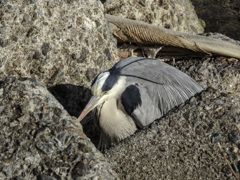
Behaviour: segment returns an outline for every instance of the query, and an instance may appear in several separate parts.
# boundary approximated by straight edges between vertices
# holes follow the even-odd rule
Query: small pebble
[[[72,56],[73,59],[76,59],[77,57],[77,53],[73,53]]]
[[[49,43],[43,43],[42,48],[41,46],[42,51],[42,54],[46,56],[49,51],[51,51],[51,47]]]
[[[39,172],[38,168],[35,168],[31,171],[33,171],[33,174],[37,176],[37,174],[38,176],[40,172]]]
[[[195,128],[201,124],[201,122],[199,121],[195,121],[193,125],[194,127]]]
[[[238,117],[233,117],[235,123],[236,123],[240,120],[239,119]]]
[[[237,166],[239,170],[240,168],[240,159],[237,163]]]
[[[205,106],[205,108],[204,106],[205,110],[210,111],[208,110],[213,109],[209,106]]]
[[[231,164],[232,167],[234,171],[235,172],[239,173],[239,170],[236,164]]]
[[[225,102],[221,100],[218,100],[217,103],[221,105],[223,105]]]
[[[37,51],[36,51],[33,56],[33,59],[39,60],[41,57],[41,53]]]
[[[0,34],[7,34],[8,33],[8,29],[5,27],[1,27],[0,30]]]
[[[6,144],[7,148],[9,148],[13,147],[13,143],[8,143]]]
[[[65,119],[62,120],[62,125],[65,126],[67,126],[69,123],[69,121]]]
[[[111,54],[109,50],[110,49],[105,49],[104,52],[106,55],[109,61],[112,59]]]
[[[78,162],[72,171],[72,175],[74,179],[79,176],[82,176],[89,173],[90,167],[88,163],[87,164],[86,160],[81,160],[83,161]]]
[[[233,130],[231,133],[230,131],[229,138],[232,142],[236,143],[240,142],[240,135],[238,131],[237,130]]]
[[[214,143],[219,142],[220,141],[222,137],[221,134],[217,133],[216,133],[212,135],[211,138],[211,142]]]
[[[34,4],[37,3],[38,0],[30,0],[30,3]]]
[[[238,151],[238,147],[235,147],[234,145],[233,149],[233,153],[237,153]]]
[[[6,45],[5,41],[1,38],[0,39],[0,45],[1,47],[5,47]]]
[[[204,132],[200,130],[197,130],[196,128],[195,133],[198,135],[203,136],[204,134]]]
[[[53,31],[56,35],[59,35],[60,31],[61,30],[57,28],[55,27],[54,26]]]
[[[159,151],[164,152],[168,151],[166,149],[159,146],[159,148],[158,146]]]
[[[44,175],[39,175],[37,179],[40,180],[56,180],[56,178],[50,176]]]
[[[86,74],[85,74],[87,78],[89,81],[93,79],[97,74],[97,69],[95,69],[89,68],[88,70],[87,68]]]
[[[22,24],[25,25],[29,23],[30,16],[28,14],[24,14]]]
[[[52,153],[53,152],[53,148],[51,144],[46,142],[44,142],[40,140],[36,143],[36,147],[44,153],[48,155]]]
[[[48,25],[48,22],[44,21],[46,22],[43,22],[43,25],[46,26]]]
[[[13,38],[13,41],[17,42],[18,41],[18,37],[17,36],[13,36],[12,40]]]
[[[9,5],[8,4],[8,8],[9,10],[13,10],[14,9],[13,6]]]
[[[78,62],[82,63],[83,62],[84,62],[87,57],[88,50],[87,49],[83,47],[82,49],[80,59],[79,57]]]

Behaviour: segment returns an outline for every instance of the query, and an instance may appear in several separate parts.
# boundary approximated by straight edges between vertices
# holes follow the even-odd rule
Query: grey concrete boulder
[[[131,19],[136,20],[143,21],[150,24],[169,29],[182,32],[186,32],[190,33],[195,34],[203,33],[204,30],[196,14],[192,5],[191,1],[185,0],[171,1],[173,0],[119,0],[121,1],[106,0],[104,3],[105,13],[117,16]]]
[[[34,77],[48,86],[57,84],[68,83],[82,85],[86,87],[90,87],[90,82],[96,74],[112,66],[117,60],[114,40],[111,38],[111,34],[103,14],[103,6],[101,2],[93,0],[88,1],[80,0],[70,0],[48,1],[40,0],[36,1],[25,0],[21,1],[1,1],[0,6],[0,17],[1,21],[0,30],[0,79],[9,76]]]
[[[116,174],[109,166],[102,155],[85,135],[82,130],[82,126],[77,121],[75,117],[71,117],[58,102],[49,92],[43,84],[33,79],[21,78],[9,78],[0,82],[0,125],[1,129],[0,136],[0,179],[59,179],[88,179],[92,178],[111,179],[117,179]]]

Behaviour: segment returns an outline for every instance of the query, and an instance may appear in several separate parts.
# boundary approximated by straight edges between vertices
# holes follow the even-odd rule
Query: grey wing
[[[197,93],[202,91],[203,89],[199,84],[187,75],[173,67],[161,62],[157,63],[152,66],[148,64],[147,59],[144,68],[135,67],[138,73],[129,72],[128,70],[122,71],[123,74],[128,74],[126,77],[127,86],[126,90],[122,93],[121,100],[126,112],[134,119],[137,125],[141,128],[148,125],[158,118],[160,118],[170,110],[184,102]],[[144,72],[148,72],[147,74]]]

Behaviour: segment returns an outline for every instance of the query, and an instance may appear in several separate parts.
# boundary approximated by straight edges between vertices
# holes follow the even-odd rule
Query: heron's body
[[[165,63],[152,59],[134,57],[132,58],[128,58],[121,61],[116,64],[108,71],[99,74],[92,83],[92,93],[96,97],[92,106],[92,99],[86,108],[88,111],[82,113],[82,115],[78,118],[81,119],[92,109],[98,105],[102,104],[99,114],[99,124],[103,132],[113,140],[121,140],[134,133],[137,129],[137,127],[142,128],[150,124],[155,120],[160,118],[170,110],[182,103],[197,93],[202,91],[203,89],[198,83],[181,71]]]

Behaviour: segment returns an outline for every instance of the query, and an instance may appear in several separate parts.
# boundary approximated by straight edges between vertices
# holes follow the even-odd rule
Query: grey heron
[[[99,115],[99,124],[101,129],[105,136],[110,138],[111,141],[119,141],[131,135],[139,128],[141,129],[151,123],[155,120],[160,118],[170,110],[184,102],[197,93],[201,92],[203,89],[197,82],[187,75],[179,70],[163,62],[157,60],[138,57],[132,57],[120,61],[113,66],[110,70],[101,73],[92,81],[91,91],[93,95],[80,115],[78,119],[80,121],[93,109],[98,106],[100,106]]]

